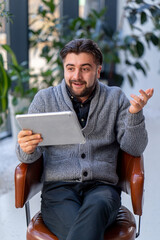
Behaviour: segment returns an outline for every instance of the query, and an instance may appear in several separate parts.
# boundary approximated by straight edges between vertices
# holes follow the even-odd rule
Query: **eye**
[[[70,72],[74,71],[74,67],[67,67],[67,71],[71,71]]]
[[[83,67],[81,70],[83,71],[81,72],[87,72],[91,70],[87,67]]]

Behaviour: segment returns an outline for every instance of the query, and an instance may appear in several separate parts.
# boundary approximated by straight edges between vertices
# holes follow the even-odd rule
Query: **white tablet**
[[[44,113],[32,114],[26,114],[16,115],[16,118],[19,124],[22,129],[29,129],[33,131],[33,133],[40,133],[43,139],[43,141],[38,145],[41,146],[57,145],[74,144],[83,144],[85,143],[85,139],[82,133],[80,125],[77,118],[76,117],[73,112],[69,111],[65,111],[63,112]]]

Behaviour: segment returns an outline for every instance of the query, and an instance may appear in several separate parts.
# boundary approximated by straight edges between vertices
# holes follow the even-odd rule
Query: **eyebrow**
[[[88,66],[92,67],[92,65],[88,63],[85,63],[80,66],[82,67],[84,66]],[[66,67],[71,66],[76,66],[74,64],[68,63],[66,66]]]

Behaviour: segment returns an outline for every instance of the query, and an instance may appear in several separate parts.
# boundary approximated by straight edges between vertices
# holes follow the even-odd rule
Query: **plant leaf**
[[[143,0],[136,0],[135,2],[138,4],[143,3]]]
[[[146,77],[146,72],[143,66],[141,66],[143,65],[138,62],[137,62],[133,65],[135,66],[137,70],[141,70]]]
[[[139,57],[142,57],[144,53],[144,47],[142,43],[143,42],[137,41],[136,46],[137,52]]]
[[[145,12],[143,11],[141,14],[141,24],[143,25],[147,20],[147,16]]]
[[[14,53],[10,47],[9,45],[5,44],[3,45],[2,46],[3,50],[4,49],[10,54],[12,61],[15,66],[18,66],[18,63],[16,57]]]
[[[134,86],[134,82],[133,79],[130,74],[127,74],[127,77],[132,88]]]
[[[152,32],[151,37],[150,39],[152,43],[156,46],[159,44],[160,40],[160,38],[159,38],[154,34]]]

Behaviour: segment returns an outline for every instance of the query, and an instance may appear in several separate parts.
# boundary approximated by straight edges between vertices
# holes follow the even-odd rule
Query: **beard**
[[[97,74],[94,79],[94,81],[92,85],[88,87],[86,85],[88,84],[84,81],[80,80],[69,80],[69,84],[67,84],[67,86],[70,92],[74,97],[79,98],[85,97],[89,97],[95,88],[97,81]],[[84,87],[78,94],[78,91],[75,91],[72,85],[74,83],[78,83],[83,85]]]

